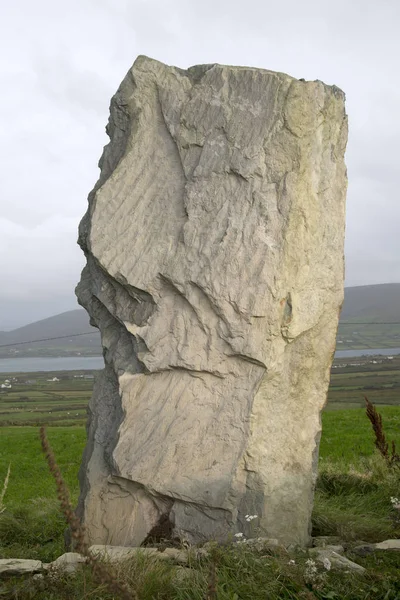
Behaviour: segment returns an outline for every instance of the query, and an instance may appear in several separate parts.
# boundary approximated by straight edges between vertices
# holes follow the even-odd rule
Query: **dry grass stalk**
[[[382,416],[376,409],[374,405],[370,402],[366,396],[364,396],[366,404],[366,414],[371,423],[375,436],[375,445],[381,455],[385,460],[388,466],[392,467],[395,466],[400,466],[400,456],[396,452],[395,442],[392,440],[391,447],[391,451],[389,454],[389,443],[388,443],[383,429]]]
[[[11,468],[11,464],[10,462],[8,469],[3,485],[2,491],[0,493],[0,514],[4,512],[6,508],[4,504],[4,498],[6,491],[8,487],[9,480]]]
[[[217,600],[217,579],[216,564],[217,560],[215,554],[216,553],[211,553],[211,558],[209,574],[207,590],[205,597],[205,600]]]
[[[45,455],[50,470],[56,482],[57,494],[62,511],[70,528],[76,551],[87,558],[87,562],[91,568],[94,575],[100,583],[106,585],[111,592],[123,600],[139,600],[136,592],[130,590],[122,583],[118,581],[115,574],[111,568],[89,552],[89,548],[85,540],[85,531],[83,526],[73,510],[70,500],[69,490],[62,476],[59,468],[56,462],[54,454],[47,438],[45,427],[40,427],[40,437],[43,451]]]

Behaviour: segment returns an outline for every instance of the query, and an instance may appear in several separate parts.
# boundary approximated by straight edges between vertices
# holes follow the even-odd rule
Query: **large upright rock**
[[[80,243],[88,259],[76,294],[101,332],[106,366],[97,381],[90,406],[88,442],[81,470],[81,494],[79,508],[92,544],[139,545],[149,536],[180,536],[193,541],[220,538],[239,532],[277,538],[283,542],[308,542],[321,423],[319,414],[325,402],[343,288],[343,249],[345,214],[346,171],[343,159],[348,132],[342,91],[322,83],[299,81],[283,74],[260,69],[214,65],[197,66],[185,71],[139,56],[112,100],[108,132],[111,139],[100,160],[101,176],[89,198],[89,209],[81,224]],[[244,517],[258,515],[250,524]]]

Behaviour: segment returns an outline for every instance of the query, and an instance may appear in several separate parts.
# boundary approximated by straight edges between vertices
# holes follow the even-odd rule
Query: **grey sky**
[[[294,76],[338,85],[346,92],[350,129],[347,159],[349,178],[346,256],[347,260],[347,285],[400,281],[400,205],[397,191],[400,88],[398,73],[400,6],[399,0],[280,0],[71,0],[62,3],[51,0],[16,0],[3,6],[0,27],[0,247],[2,282],[0,293],[0,329],[9,329],[77,306],[73,291],[84,261],[76,242],[78,222],[86,210],[87,195],[98,177],[97,161],[107,140],[104,130],[108,117],[109,99],[139,53],[185,68],[193,64],[214,62],[255,66],[286,72]]]

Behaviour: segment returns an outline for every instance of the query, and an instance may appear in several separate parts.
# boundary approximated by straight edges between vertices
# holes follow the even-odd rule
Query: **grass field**
[[[320,467],[313,518],[313,535],[338,535],[350,544],[355,540],[376,541],[400,536],[400,523],[394,524],[390,498],[399,494],[399,474],[390,473],[375,453],[372,430],[363,410],[357,409],[323,413],[323,433],[320,450]],[[224,551],[218,558],[218,600],[239,600],[291,598],[395,599],[400,597],[400,581],[397,571],[400,567],[400,553],[379,554],[362,559],[355,557],[358,563],[368,567],[368,578],[342,574],[327,574],[313,586],[304,578],[305,558],[301,553],[295,558],[296,568],[288,569],[288,557],[279,553],[258,555],[237,548]],[[0,482],[4,479],[9,463],[11,467],[10,481],[4,500],[5,510],[0,516],[0,557],[28,557],[50,562],[64,551],[63,535],[65,523],[58,510],[55,487],[41,451],[37,427],[13,427],[1,427],[0,450]],[[140,561],[125,567],[121,577],[130,581],[138,591],[140,600],[165,599],[189,600],[193,598],[203,600],[208,580],[209,562],[192,565],[195,581],[177,583],[174,568]],[[111,599],[117,597],[107,593],[104,587],[95,583],[90,572],[84,570],[76,580],[56,579],[43,591],[12,581],[16,595],[7,597],[25,600],[33,597],[44,600],[79,598]],[[78,488],[77,474],[85,441],[84,426],[48,427],[48,436],[71,492],[73,503],[77,500]],[[381,408],[385,430],[389,439],[394,439],[400,446],[400,406]],[[10,581],[4,589],[10,590]]]
[[[76,373],[22,374],[1,377],[0,382],[10,380],[11,388],[1,389],[0,400],[0,491],[10,463],[11,473],[4,500],[5,511],[0,514],[0,557],[34,558],[49,562],[64,552],[64,519],[59,511],[54,483],[41,452],[38,424],[47,423],[48,436],[75,505],[78,495],[78,471],[85,442],[86,405],[94,382]],[[400,449],[400,356],[393,359],[369,358],[336,361],[333,369],[328,403],[322,417],[323,431],[320,448],[319,470],[313,516],[313,535],[338,535],[350,549],[356,540],[377,541],[400,536],[400,520],[395,520],[390,498],[400,496],[400,472],[390,471],[375,451],[373,432],[365,414],[363,395],[367,396],[379,406],[388,440],[394,440]],[[288,556],[279,552],[260,555],[236,547],[217,552],[217,600],[244,600],[312,598],[346,600],[400,600],[400,553],[379,553],[361,559],[358,555],[354,560],[369,569],[366,577],[323,572],[314,583],[307,580],[304,554],[295,555],[295,566],[288,567]],[[140,600],[203,600],[206,596],[210,567],[210,560],[192,563],[190,579],[177,578],[176,567],[159,565],[140,559],[124,567],[120,574],[137,592]],[[55,578],[41,586],[33,581],[11,580],[0,586],[0,598],[51,600],[83,599],[106,600],[117,598],[95,583],[89,569],[84,569],[76,579]]]

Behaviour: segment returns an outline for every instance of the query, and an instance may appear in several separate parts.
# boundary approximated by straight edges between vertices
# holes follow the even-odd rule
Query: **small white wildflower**
[[[295,563],[296,565],[295,560],[291,559],[292,560],[289,560],[288,564],[291,565],[295,565]]]
[[[331,560],[330,562],[329,558],[325,557],[323,560],[323,565],[324,567],[328,572],[331,568]]]
[[[313,559],[309,559],[311,558],[307,559],[305,564],[308,566],[315,566],[316,564]]]
[[[241,532],[237,532],[239,533],[234,534],[234,537],[239,538],[241,538],[245,535]]]
[[[249,522],[250,522],[258,517],[258,515],[246,515],[245,518],[246,521]]]
[[[318,572],[316,564],[313,559],[307,559],[306,563],[305,576],[306,579],[311,581],[314,579]]]
[[[396,497],[391,497],[390,500],[392,504],[395,509],[400,509],[400,500]]]

